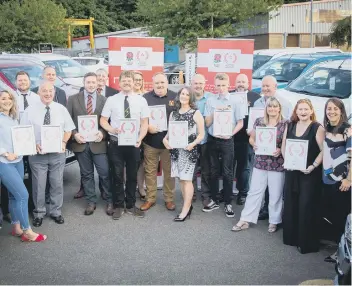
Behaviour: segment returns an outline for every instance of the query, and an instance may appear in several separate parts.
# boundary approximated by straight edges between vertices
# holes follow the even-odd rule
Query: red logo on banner
[[[225,60],[226,64],[231,65],[235,64],[235,63],[237,60],[237,55],[234,53],[226,53],[225,56]]]
[[[127,64],[131,65],[133,61],[133,58],[134,56],[132,52],[127,52],[126,56]]]
[[[215,54],[214,57],[214,64],[217,64],[221,62],[221,54]]]

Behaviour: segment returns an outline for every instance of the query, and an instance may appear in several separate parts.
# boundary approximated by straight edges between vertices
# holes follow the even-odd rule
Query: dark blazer
[[[61,104],[66,107],[67,105],[67,98],[66,94],[64,90],[60,88],[55,86],[55,92],[54,101]],[[35,87],[37,88],[32,89],[33,92],[38,93],[39,87]]]
[[[107,99],[102,96],[97,96],[96,107],[92,115],[97,115],[98,125],[98,129],[103,133],[103,138],[101,142],[90,142],[88,143],[93,154],[98,154],[107,153],[107,133],[100,125],[100,119],[103,108]],[[88,115],[87,112],[84,97],[84,93],[80,92],[79,94],[73,95],[69,97],[68,102],[67,108],[76,126],[78,126],[78,116],[83,115]],[[75,141],[74,136],[78,131],[78,128],[72,131],[72,136],[68,148],[74,152],[82,152],[86,149],[86,144],[80,144]]]
[[[105,97],[109,97],[114,95],[118,93],[119,93],[119,91],[115,89],[108,86],[106,86],[105,95]],[[80,92],[83,92],[84,88],[85,87],[81,87],[80,90]]]

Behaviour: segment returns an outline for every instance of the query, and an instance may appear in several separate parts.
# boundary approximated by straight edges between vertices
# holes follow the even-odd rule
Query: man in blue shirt
[[[219,208],[219,206],[216,200],[219,187],[219,183],[218,179],[220,174],[220,170],[222,170],[223,178],[223,186],[225,207],[224,209],[227,217],[234,217],[234,214],[231,201],[234,174],[233,170],[234,152],[234,144],[233,135],[243,128],[244,111],[240,102],[233,97],[231,97],[228,91],[229,85],[229,78],[227,74],[223,73],[218,73],[215,78],[215,89],[217,94],[208,99],[205,110],[205,123],[208,128],[208,145],[210,158],[211,176],[211,181],[210,185],[211,189],[211,197],[212,199],[207,206],[203,208],[203,212],[209,212]],[[215,110],[230,110],[231,112],[232,126],[232,136],[215,136],[213,128],[214,114]],[[223,157],[220,164],[219,156]]]

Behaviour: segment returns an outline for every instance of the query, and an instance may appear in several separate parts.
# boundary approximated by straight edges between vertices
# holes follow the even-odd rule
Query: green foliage
[[[56,5],[52,0],[26,0],[20,1],[12,0],[1,3],[0,6],[0,51],[23,52],[29,52],[33,49],[38,49],[38,44],[47,42],[56,45],[60,45],[64,44],[67,38],[67,28],[65,23],[66,11],[61,5]]]
[[[143,18],[152,36],[161,36],[166,38],[166,42],[170,44],[178,44],[182,48],[186,47],[191,50],[195,48],[197,44],[197,38],[217,38],[229,35],[235,35],[237,30],[236,26],[240,25],[253,16],[260,14],[265,13],[278,7],[282,4],[282,0],[233,0],[231,1],[217,0],[138,0],[137,5],[137,15]]]
[[[336,22],[332,25],[332,31],[330,35],[330,41],[337,46],[342,46],[346,44],[349,48],[351,45],[351,16],[349,16]]]

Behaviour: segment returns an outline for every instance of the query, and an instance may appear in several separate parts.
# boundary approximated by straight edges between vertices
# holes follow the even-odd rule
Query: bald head
[[[40,84],[38,91],[38,95],[39,95],[41,100],[43,104],[48,105],[53,101],[54,96],[55,92],[53,83],[50,83],[52,82],[46,80]]]
[[[247,91],[249,87],[249,83],[247,75],[243,74],[238,74],[235,81],[235,86],[236,90],[240,92]]]
[[[42,76],[44,80],[51,82],[53,85],[55,82],[57,77],[55,68],[54,68],[50,66],[46,66],[43,71],[43,72]]]
[[[277,82],[276,78],[270,75],[263,77],[262,82],[262,94],[267,97],[274,96],[276,96],[275,95],[277,88]]]
[[[191,84],[192,89],[195,91],[197,99],[203,96],[204,92],[205,85],[206,81],[204,76],[201,74],[195,74],[192,79]]]

